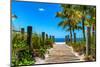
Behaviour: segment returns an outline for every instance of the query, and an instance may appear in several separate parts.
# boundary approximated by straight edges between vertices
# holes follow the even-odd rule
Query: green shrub
[[[15,33],[17,32],[13,32],[12,35],[12,66],[24,65],[28,65],[36,63],[34,62],[36,61],[32,58],[32,54],[28,52],[29,51],[22,48],[27,48],[28,47],[27,43],[26,38],[22,39],[22,34],[21,36],[20,32]]]
[[[15,33],[17,32],[13,32],[12,35],[13,35],[12,38],[12,66],[19,65],[30,65],[35,63],[35,58],[34,60],[33,56],[36,57],[34,56],[39,57],[44,59],[45,57],[45,53],[48,51],[46,50],[52,47],[53,47],[52,43],[53,45],[53,40],[48,38],[49,39],[45,39],[43,42],[42,37],[40,34],[34,33],[32,35],[32,40],[33,52],[31,52],[30,53],[29,48],[26,47],[29,47],[29,45],[27,45],[27,35],[24,35],[24,38],[22,38],[22,34],[19,32]],[[25,48],[26,48],[28,49],[22,49]]]

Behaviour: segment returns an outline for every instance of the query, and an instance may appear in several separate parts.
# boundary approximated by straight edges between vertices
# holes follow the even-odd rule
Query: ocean
[[[65,42],[65,38],[55,38],[55,42]]]
[[[65,38],[55,38],[55,42],[65,42]],[[82,41],[84,39],[80,38],[77,38],[76,41]]]

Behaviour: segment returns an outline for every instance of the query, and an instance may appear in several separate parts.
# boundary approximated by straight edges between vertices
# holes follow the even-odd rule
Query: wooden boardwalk
[[[70,49],[66,44],[56,44],[53,46],[54,47],[50,49],[49,54],[47,58],[45,60],[46,63],[56,63],[69,62],[76,62],[81,60],[76,56],[74,54],[72,51],[71,47]]]
[[[36,58],[36,61],[38,61],[34,64],[39,64],[52,63],[62,63],[67,62],[65,63],[70,62],[76,62],[80,61],[79,57],[75,56],[74,52],[73,54],[71,47],[70,49],[66,44],[54,44],[53,48],[50,49],[48,55],[47,53],[47,58],[46,56],[45,60],[38,58]]]

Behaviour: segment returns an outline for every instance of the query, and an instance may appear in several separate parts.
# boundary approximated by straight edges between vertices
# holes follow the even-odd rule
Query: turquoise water
[[[65,38],[55,38],[55,42],[65,42]],[[82,38],[77,38],[76,41],[82,41]]]
[[[55,42],[65,42],[65,38],[55,38]]]

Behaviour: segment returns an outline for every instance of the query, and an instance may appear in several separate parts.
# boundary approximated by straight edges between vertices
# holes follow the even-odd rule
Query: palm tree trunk
[[[74,43],[76,43],[76,33],[74,33]]]
[[[74,43],[76,43],[76,33],[74,31],[74,27],[73,29],[73,34],[74,38],[72,39],[74,39]]]
[[[70,41],[72,44],[72,35],[71,24],[70,27]]]
[[[84,42],[86,38],[85,37],[85,28],[84,24],[85,18],[83,16],[82,21],[82,26],[83,36]]]
[[[69,29],[70,33],[70,41],[72,44],[72,28],[70,23],[70,19],[69,21],[69,27],[70,31]]]
[[[93,23],[92,28],[92,36],[95,36],[95,27],[94,29],[95,25]]]
[[[87,56],[91,54],[91,43],[90,39],[91,41],[90,31],[91,27],[87,27],[87,32],[86,45],[86,54]]]

